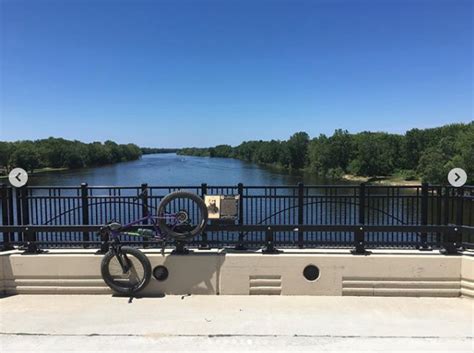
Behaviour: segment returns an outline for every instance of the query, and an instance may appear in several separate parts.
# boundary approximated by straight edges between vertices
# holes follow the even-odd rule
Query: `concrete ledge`
[[[461,264],[461,282],[460,280],[461,288],[461,295],[465,297],[474,298],[474,257],[472,254],[469,256],[463,256]]]
[[[382,279],[378,280],[343,280],[343,295],[383,296],[414,296],[437,297],[458,297],[460,294],[461,286],[459,280],[452,280],[442,279],[438,280],[430,279],[417,279],[389,280]]]
[[[145,296],[155,296],[165,294],[279,295],[383,296],[418,297],[474,297],[474,256],[467,254],[456,256],[444,256],[436,252],[398,251],[375,251],[369,256],[355,256],[339,250],[322,251],[312,250],[290,250],[274,255],[219,250],[195,251],[188,255],[172,255],[168,252],[163,256],[158,250],[144,250],[153,266],[162,265],[169,269],[169,278],[161,282],[152,277],[150,283],[141,294]],[[18,250],[0,254],[0,290],[4,295],[15,294],[112,294],[111,290],[104,283],[100,274],[101,255],[96,255],[93,250],[52,250],[46,253],[37,255],[22,255]],[[303,275],[303,270],[308,264],[317,266],[320,272],[317,280],[309,281]]]

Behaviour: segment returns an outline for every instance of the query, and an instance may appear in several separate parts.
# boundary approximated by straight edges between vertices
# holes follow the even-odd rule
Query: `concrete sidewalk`
[[[243,350],[252,351],[341,351],[345,350],[358,351],[473,351],[474,319],[474,300],[462,298],[405,298],[371,297],[223,296],[169,296],[162,298],[136,298],[129,302],[129,298],[107,296],[19,295],[0,299],[0,352],[81,351],[185,351],[194,350],[217,351]]]

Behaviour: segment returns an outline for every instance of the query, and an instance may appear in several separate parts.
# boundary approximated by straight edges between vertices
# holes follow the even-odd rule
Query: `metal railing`
[[[156,210],[160,201],[166,194],[179,189],[185,189],[201,195],[210,194],[240,195],[238,220],[233,224],[211,222],[204,233],[188,244],[200,248],[219,247],[233,247],[240,249],[264,248],[269,252],[276,248],[302,248],[331,247],[354,248],[359,254],[370,248],[395,248],[446,249],[451,252],[460,247],[471,247],[474,242],[472,230],[474,223],[474,186],[458,188],[424,184],[415,186],[345,185],[245,186],[241,184],[233,186],[183,186],[157,187],[144,184],[137,187],[111,187],[82,185],[77,187],[26,187],[15,189],[5,185],[0,187],[1,208],[0,243],[3,249],[10,249],[13,245],[26,246],[31,251],[41,248],[100,247],[101,241],[97,233],[99,226],[113,219],[126,223]],[[159,245],[152,242],[123,237],[124,242],[150,247]],[[146,197],[137,200],[136,196],[144,190]]]

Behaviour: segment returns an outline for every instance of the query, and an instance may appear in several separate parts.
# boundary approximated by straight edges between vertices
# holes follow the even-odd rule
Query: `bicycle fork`
[[[131,267],[131,263],[126,254],[121,252],[119,247],[119,249],[114,249],[114,254],[121,267],[123,274],[124,274],[128,273]]]

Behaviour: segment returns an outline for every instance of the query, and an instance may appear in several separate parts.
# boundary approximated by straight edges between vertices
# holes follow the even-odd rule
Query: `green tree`
[[[357,175],[370,176],[381,176],[390,175],[394,170],[394,157],[393,152],[390,148],[390,141],[387,134],[383,133],[373,133],[365,132],[360,134],[356,135],[355,139],[356,145],[356,155],[355,159],[351,161],[349,169],[353,173]]]
[[[224,145],[217,146],[213,148],[191,148],[183,149],[178,153],[183,154],[214,156],[227,156],[253,162],[279,165],[289,169],[296,169],[307,168],[316,173],[330,177],[341,177],[344,173],[348,172],[364,176],[384,176],[396,174],[407,179],[413,179],[417,177],[415,170],[421,172],[425,180],[441,180],[431,168],[430,163],[427,156],[434,156],[436,161],[442,164],[444,172],[448,166],[456,166],[465,168],[471,180],[474,176],[473,146],[474,122],[467,124],[452,124],[430,129],[411,129],[405,135],[365,132],[352,135],[344,130],[336,130],[331,137],[321,135],[309,141],[308,135],[303,132],[296,133],[286,141],[246,141],[235,147]]]
[[[29,172],[33,172],[37,168],[39,167],[39,161],[40,157],[34,146],[31,144],[22,144],[15,148],[10,157],[9,163],[13,168],[20,167],[24,169]]]
[[[290,167],[295,169],[299,169],[304,168],[307,160],[308,147],[309,141],[309,135],[305,132],[297,132],[291,136],[287,143],[287,145],[290,157]]]
[[[450,167],[448,163],[449,161],[445,155],[440,148],[436,147],[430,147],[423,152],[420,157],[417,172],[421,177],[423,182],[436,183],[445,183],[447,175],[449,171]]]
[[[217,146],[209,149],[209,153],[210,157],[222,157],[227,158],[232,156],[233,151],[231,146],[229,145],[219,145]]]
[[[6,142],[0,142],[0,168],[4,167],[8,173],[9,167],[9,162],[11,155],[12,151],[11,144]]]
[[[458,152],[459,163],[466,172],[468,176],[468,182],[472,184],[474,181],[474,123],[470,125],[469,129],[459,135],[459,137],[456,141],[456,148]]]
[[[70,150],[65,153],[64,163],[64,167],[70,168],[72,169],[81,168],[85,166],[84,156],[79,153],[81,152],[78,151]]]
[[[331,167],[332,163],[330,159],[330,152],[329,154],[330,145],[329,140],[327,136],[322,133],[320,136],[311,140],[308,146],[308,154],[309,166],[311,170],[323,176]]]
[[[329,139],[328,154],[326,158],[327,168],[338,168],[343,170],[347,169],[349,163],[353,156],[353,149],[354,145],[352,137],[347,130],[338,129]]]

